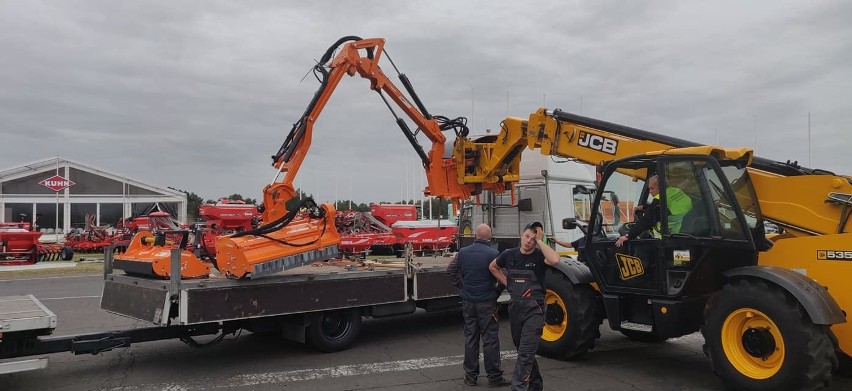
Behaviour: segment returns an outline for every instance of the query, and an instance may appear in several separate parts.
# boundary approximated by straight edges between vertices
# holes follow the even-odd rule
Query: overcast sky
[[[274,1],[3,1],[0,9],[0,170],[57,155],[147,183],[195,192],[207,200],[237,193],[256,199],[275,174],[270,161],[319,85],[307,72],[333,42],[345,35],[386,38],[386,52],[410,79],[431,114],[468,117],[474,133],[497,128],[505,116],[526,117],[540,107],[554,108],[698,142],[757,148],[757,155],[776,160],[796,160],[808,166],[852,175],[852,2],[830,1],[628,1]],[[412,150],[383,103],[364,78],[345,78],[314,128],[313,145],[295,183],[320,200],[397,201],[422,188],[422,175]],[[383,70],[393,78],[391,64],[382,63]]]

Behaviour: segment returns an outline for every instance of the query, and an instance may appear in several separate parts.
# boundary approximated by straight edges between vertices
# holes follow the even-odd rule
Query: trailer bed
[[[0,296],[0,347],[7,345],[15,346],[20,343],[40,336],[51,334],[57,325],[57,316],[48,309],[32,295]],[[0,374],[12,373],[45,368],[47,364],[47,358],[40,358],[10,361],[4,360],[0,356]]]
[[[19,333],[25,333],[39,335],[46,335],[51,333],[56,327],[56,316],[32,295],[20,295],[12,296],[0,297],[0,340],[11,337]]]
[[[457,289],[450,284],[444,272],[451,257],[416,257],[407,264],[401,260],[389,264],[375,263],[371,270],[350,270],[327,261],[321,266],[304,266],[254,280],[233,280],[214,274],[207,278],[175,281],[154,279],[118,274],[106,274],[101,304],[101,308],[110,312],[159,325],[189,325],[357,307],[362,307],[452,297],[457,295]]]
[[[277,332],[283,337],[301,342],[308,342],[319,350],[329,352],[347,349],[357,337],[362,317],[383,317],[413,313],[418,307],[429,311],[456,308],[461,305],[456,290],[444,273],[450,257],[410,257],[371,265],[368,269],[362,264],[337,260],[305,266],[257,279],[232,280],[215,274],[207,278],[180,280],[180,250],[172,250],[172,278],[167,280],[113,273],[110,250],[105,254],[103,291],[100,307],[109,312],[152,323],[152,326],[56,337],[50,335],[56,326],[56,316],[31,295],[0,297],[0,374],[43,368],[47,365],[47,357],[14,361],[6,360],[63,352],[78,354],[94,354],[143,342],[177,339],[197,348],[221,341],[224,336],[244,329],[253,332]],[[194,336],[217,336],[203,344],[196,343]]]

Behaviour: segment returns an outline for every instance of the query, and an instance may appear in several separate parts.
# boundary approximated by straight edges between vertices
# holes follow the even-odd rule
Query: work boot
[[[503,387],[511,385],[511,382],[501,377],[501,378],[488,381],[488,387],[490,388],[494,388]]]
[[[465,377],[464,380],[464,385],[471,386],[476,386],[477,384],[477,379],[473,378]]]

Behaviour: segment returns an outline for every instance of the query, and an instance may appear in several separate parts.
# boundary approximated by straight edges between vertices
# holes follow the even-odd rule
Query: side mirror
[[[581,220],[574,218],[566,218],[562,220],[562,227],[569,230],[574,229],[579,229],[585,235],[588,231],[588,221]]]
[[[574,195],[579,194],[591,194],[595,191],[594,190],[582,185],[575,185],[572,191]]]

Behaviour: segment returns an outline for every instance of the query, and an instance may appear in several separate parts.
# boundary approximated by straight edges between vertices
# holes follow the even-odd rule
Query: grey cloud
[[[832,2],[568,2],[326,1],[189,2],[138,2],[78,1],[50,3],[19,1],[7,2],[0,16],[0,134],[0,169],[54,155],[62,155],[141,180],[195,192],[209,199],[237,192],[255,198],[275,174],[269,156],[276,151],[318,87],[312,75],[302,79],[331,43],[342,36],[385,37],[389,56],[412,81],[432,114],[469,117],[475,132],[497,128],[505,115],[524,117],[542,105],[701,142],[718,142],[727,146],[752,146],[757,117],[757,148],[760,155],[780,160],[807,160],[807,115],[812,114],[812,165],[848,174],[848,124],[852,118],[852,31],[847,21],[852,5]],[[351,177],[353,199],[366,201],[398,200],[419,172],[414,154],[382,102],[363,79],[345,77],[316,125],[311,150],[296,182],[323,200],[348,196]],[[394,74],[389,62],[382,63],[385,73]]]

